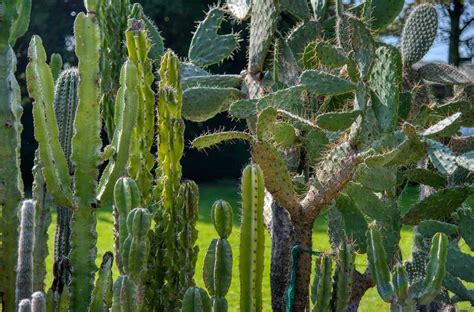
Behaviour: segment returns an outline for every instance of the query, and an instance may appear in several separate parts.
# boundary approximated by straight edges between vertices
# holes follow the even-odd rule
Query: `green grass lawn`
[[[217,237],[211,221],[210,212],[213,202],[218,199],[223,199],[231,203],[234,210],[234,228],[229,240],[232,246],[234,259],[232,284],[227,297],[229,303],[230,311],[238,311],[239,301],[239,274],[238,269],[239,247],[240,197],[238,182],[224,182],[219,184],[205,185],[200,185],[200,201],[199,220],[197,226],[199,233],[197,244],[200,250],[196,269],[195,280],[199,286],[204,287],[202,280],[202,265],[204,256],[211,239]],[[110,209],[100,209],[97,215],[98,221],[97,225],[98,239],[98,251],[97,264],[99,265],[103,254],[107,251],[113,251],[113,221]],[[324,213],[318,219],[314,226],[313,237],[313,248],[321,251],[330,250],[326,225],[327,217]],[[270,267],[270,253],[271,243],[267,233],[265,244],[265,268],[263,284],[263,291],[264,311],[271,311],[269,271]],[[389,311],[389,305],[385,303],[379,298],[374,287],[367,292],[362,301],[360,311]],[[409,259],[413,236],[410,227],[403,227],[400,244],[404,259]],[[406,209],[410,204],[417,200],[417,193],[415,188],[410,188],[403,196],[401,202],[402,210]],[[50,238],[50,255],[47,259],[47,268],[52,268],[52,247],[54,236],[54,229],[52,225],[49,230]],[[361,272],[366,268],[366,255],[357,255],[356,260],[356,266]],[[47,276],[47,286],[51,285],[52,278],[50,270]],[[463,309],[468,309],[468,305],[462,305]],[[115,277],[118,271],[114,267]],[[56,217],[53,216],[53,225]]]

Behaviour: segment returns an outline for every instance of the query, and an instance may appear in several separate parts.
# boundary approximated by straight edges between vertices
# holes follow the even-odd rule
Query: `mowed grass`
[[[232,205],[234,212],[234,227],[229,240],[233,249],[233,272],[232,283],[227,298],[229,305],[229,311],[239,311],[239,272],[238,268],[239,250],[240,199],[240,192],[238,182],[225,181],[217,184],[200,185],[200,200],[199,219],[197,226],[199,233],[197,244],[200,250],[196,267],[195,279],[197,284],[204,288],[202,277],[202,265],[204,256],[211,240],[218,237],[212,223],[210,214],[212,205],[215,200],[224,199]],[[98,210],[97,216],[98,248],[97,265],[100,265],[101,258],[106,251],[113,251],[113,219],[110,207]],[[316,221],[313,232],[313,250],[325,251],[330,249],[327,231],[327,215],[323,213]],[[263,283],[263,301],[264,311],[271,311],[270,286],[270,258],[271,244],[269,236],[266,231],[265,244],[265,267]],[[389,304],[384,303],[379,297],[375,288],[371,288],[363,298],[359,311],[389,311]],[[409,258],[413,239],[411,228],[403,226],[400,244],[404,260]],[[409,188],[401,198],[401,207],[402,211],[416,201],[418,195],[415,188]],[[52,268],[52,258],[54,233],[55,215],[53,215],[53,221],[49,231],[49,238],[50,254],[47,259],[47,268]],[[356,268],[360,271],[365,271],[367,259],[365,255],[356,255]],[[49,269],[47,277],[47,286],[51,285],[52,273]],[[458,307],[469,309],[469,305],[462,304]],[[114,266],[114,279],[117,275],[117,270]]]

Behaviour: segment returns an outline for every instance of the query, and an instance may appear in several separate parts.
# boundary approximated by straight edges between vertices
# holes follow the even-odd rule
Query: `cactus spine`
[[[229,289],[232,278],[232,249],[227,239],[231,233],[232,229],[232,208],[228,202],[220,200],[215,202],[212,208],[212,219],[216,230],[220,237],[218,240],[213,239],[205,255],[203,267],[203,276],[204,282],[209,293],[212,297],[214,312],[225,312],[229,309],[225,296]]]
[[[18,238],[17,231],[19,224],[17,213],[19,203],[23,196],[23,188],[20,170],[20,136],[22,129],[20,121],[23,109],[21,105],[20,90],[18,83],[15,77],[16,65],[16,57],[12,47],[17,39],[25,33],[29,24],[31,5],[31,0],[2,1],[0,13],[0,137],[4,147],[0,153],[1,164],[0,171],[0,210],[2,217],[0,229],[1,238],[0,261],[0,291],[3,309],[9,311],[15,311],[15,298],[14,287],[16,276],[14,268],[16,263]]]
[[[29,298],[33,291],[33,252],[35,241],[35,203],[30,200],[25,200],[22,204],[20,213],[21,217],[20,225],[17,268],[16,287],[16,298],[17,306],[22,299]]]
[[[259,166],[255,164],[251,164],[246,167],[242,174],[242,219],[240,237],[240,259],[239,264],[241,297],[240,295],[240,307],[241,311],[262,311],[262,284],[264,260],[264,225],[263,220],[264,188],[263,173]]]

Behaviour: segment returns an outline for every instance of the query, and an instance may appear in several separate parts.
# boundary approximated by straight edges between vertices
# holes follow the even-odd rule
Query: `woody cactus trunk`
[[[377,221],[390,268],[395,265],[400,253],[398,244],[402,224],[433,218],[445,218],[466,199],[473,187],[464,186],[465,195],[440,213],[428,212],[429,208],[442,207],[433,201],[417,203],[402,217],[397,203],[409,179],[400,179],[407,168],[412,168],[429,153],[433,138],[456,133],[460,126],[469,124],[471,117],[460,104],[444,103],[452,108],[441,111],[429,107],[430,98],[425,80],[464,86],[472,83],[468,76],[453,67],[428,64],[417,70],[411,67],[424,56],[432,44],[437,32],[437,15],[434,7],[427,4],[417,7],[408,20],[403,31],[401,50],[376,41],[378,31],[392,22],[403,6],[404,1],[369,1],[346,10],[339,0],[332,7],[325,1],[311,1],[312,11],[306,0],[290,1],[263,0],[259,1],[228,1],[226,8],[212,7],[206,17],[198,26],[189,49],[189,60],[195,65],[204,67],[221,62],[232,55],[239,45],[238,34],[218,35],[218,30],[227,13],[239,21],[250,19],[250,34],[248,50],[248,66],[240,76],[211,74],[198,70],[183,79],[185,83],[183,113],[188,120],[200,122],[227,110],[232,117],[247,120],[248,132],[231,131],[207,134],[193,140],[193,147],[204,149],[228,140],[244,140],[250,142],[252,159],[263,171],[267,193],[264,215],[272,240],[271,289],[273,311],[304,311],[309,309],[309,281],[311,269],[311,254],[299,251],[294,259],[296,263],[295,278],[290,286],[290,250],[313,250],[312,231],[314,220],[327,210],[329,218],[329,233],[332,249],[337,253],[346,236],[357,252],[366,253],[368,222]],[[354,270],[352,276],[352,289],[349,301],[334,302],[326,307],[356,310],[365,291],[377,282],[368,271],[362,272]],[[464,154],[457,158],[459,165],[471,169],[472,156]],[[434,165],[457,161],[443,154],[433,161]],[[296,25],[288,30],[280,21],[282,15]],[[438,145],[432,153],[439,155],[444,148]],[[390,302],[396,307],[397,299],[391,296]],[[444,274],[441,270],[436,279],[441,280]]]

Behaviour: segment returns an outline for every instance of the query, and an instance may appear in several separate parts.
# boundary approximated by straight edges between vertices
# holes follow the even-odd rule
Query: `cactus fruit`
[[[19,238],[17,271],[16,284],[16,301],[18,305],[22,299],[29,298],[33,291],[33,252],[35,241],[35,205],[33,201],[29,200],[25,200],[22,204],[20,213],[21,217],[20,225]]]
[[[411,65],[421,60],[430,48],[436,36],[438,25],[438,19],[437,12],[434,6],[430,4],[424,4],[416,7],[407,20],[403,30],[401,42],[401,52],[404,65]]]
[[[263,218],[264,188],[263,173],[259,166],[254,164],[249,164],[244,170],[242,174],[242,219],[240,235],[240,260],[239,264],[241,297],[240,295],[240,307],[241,311],[262,311],[262,287],[264,252],[264,229]]]

